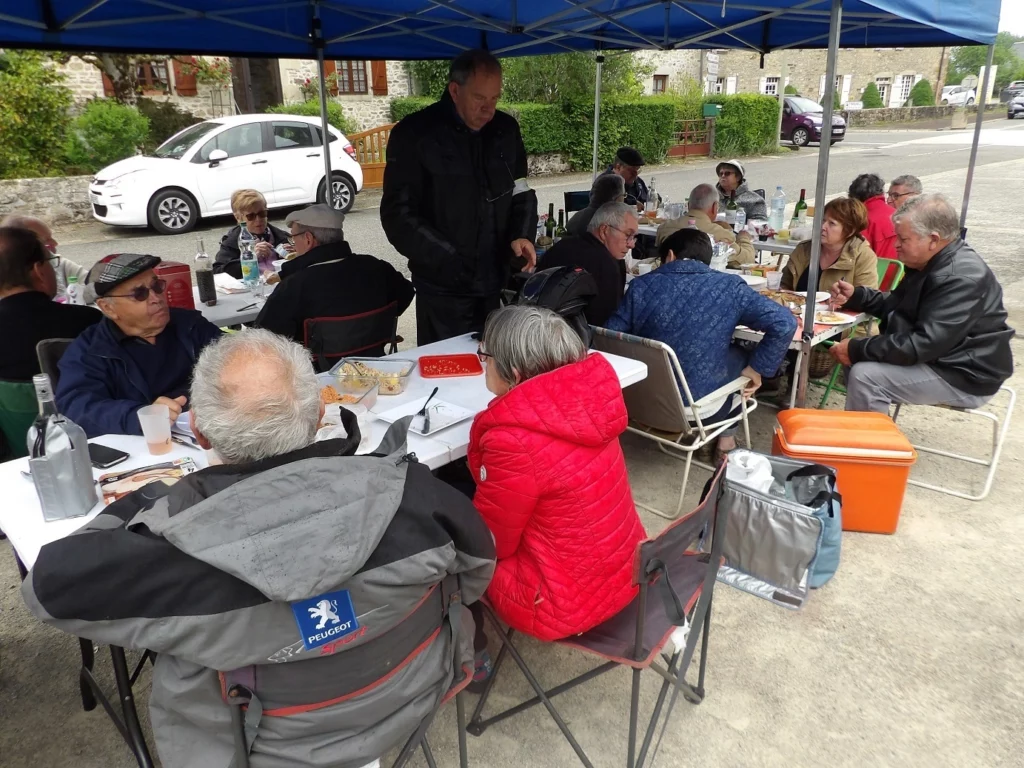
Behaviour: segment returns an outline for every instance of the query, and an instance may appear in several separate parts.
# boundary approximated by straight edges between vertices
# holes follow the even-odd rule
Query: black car
[[[1019,115],[1024,114],[1024,93],[1020,93],[1012,98],[1007,105],[1007,115],[1008,119],[1014,119]]]

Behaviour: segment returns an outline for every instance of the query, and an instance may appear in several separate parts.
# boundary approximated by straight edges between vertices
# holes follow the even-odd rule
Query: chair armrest
[[[752,381],[746,376],[741,376],[709,393],[693,404],[697,407],[720,400],[732,393],[742,393],[743,389]]]

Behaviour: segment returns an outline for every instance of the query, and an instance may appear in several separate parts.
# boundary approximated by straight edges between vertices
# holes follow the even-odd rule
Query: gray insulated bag
[[[726,531],[723,550],[724,563],[719,570],[719,581],[791,609],[801,608],[811,589],[822,586],[833,576],[839,565],[841,542],[841,499],[837,490],[836,471],[830,467],[776,456],[764,456],[771,464],[773,480],[771,493],[764,493],[727,479],[723,482],[720,508],[726,512]]]

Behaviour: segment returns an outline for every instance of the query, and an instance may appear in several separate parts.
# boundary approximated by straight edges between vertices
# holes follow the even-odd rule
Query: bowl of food
[[[321,385],[321,399],[325,406],[333,404],[339,404],[347,406],[359,404],[369,409],[373,407],[377,401],[379,385],[376,380],[368,379],[361,381],[353,379],[340,380],[335,376],[329,373],[320,373],[317,377]]]
[[[410,376],[416,365],[416,360],[393,358],[367,358],[351,357],[342,359],[328,372],[336,378],[340,387],[365,385],[372,382],[378,384],[378,395],[399,395],[407,388]]]

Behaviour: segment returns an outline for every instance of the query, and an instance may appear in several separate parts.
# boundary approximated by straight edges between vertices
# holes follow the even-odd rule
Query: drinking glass
[[[150,405],[139,409],[138,416],[140,423],[150,454],[155,455],[160,455],[168,453],[172,447],[169,409],[167,405]]]

